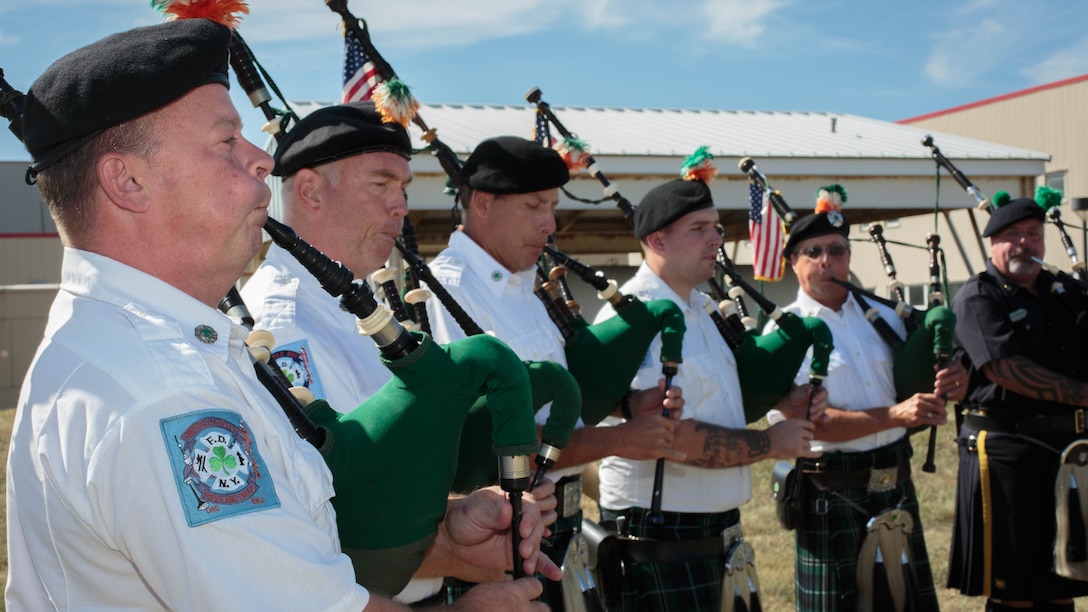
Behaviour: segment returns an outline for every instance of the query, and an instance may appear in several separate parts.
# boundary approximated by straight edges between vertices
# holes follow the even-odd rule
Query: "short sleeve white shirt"
[[[682,308],[686,328],[682,346],[682,361],[672,382],[683,389],[685,404],[681,419],[692,419],[726,428],[744,429],[746,425],[735,358],[703,307],[711,298],[696,290],[682,298],[643,263],[632,278],[621,287],[621,291],[645,301],[653,299],[669,299]],[[721,512],[737,508],[752,498],[749,466],[710,469],[667,460],[662,491],[662,509],[673,512],[706,513]],[[633,507],[650,508],[656,464],[656,460],[634,460],[617,457],[603,458],[599,472],[601,506],[617,510]],[[654,387],[662,376],[660,358],[662,342],[659,334],[652,343],[632,384],[633,388]],[[598,314],[596,321],[603,321],[616,315],[610,304]],[[610,416],[603,425],[616,424],[620,420]]]
[[[370,598],[356,583],[350,560],[340,552],[332,506],[332,477],[318,452],[294,433],[284,415],[255,377],[243,344],[246,331],[226,316],[153,277],[97,254],[65,249],[61,289],[51,309],[45,335],[22,388],[7,467],[9,573],[5,597],[8,609],[284,609],[361,610]],[[179,436],[167,436],[168,422],[194,418],[208,412],[237,415],[238,441],[249,451],[248,482],[263,484],[265,493],[236,505],[229,494],[213,502],[199,496],[192,481],[177,478]]]
[[[854,411],[890,407],[896,403],[891,349],[865,317],[865,313],[851,293],[839,312],[822,305],[800,290],[795,301],[782,310],[802,316],[819,318],[827,324],[832,334],[834,347],[829,358],[828,375],[822,384],[828,389],[830,407]],[[898,440],[905,434],[905,428],[895,427],[847,441],[837,442],[813,440],[812,450],[825,452],[836,451],[859,452],[880,448]],[[900,337],[905,337],[905,325],[892,309],[880,304],[871,304]],[[812,353],[810,347],[795,380],[799,385],[807,382]],[[783,420],[782,414],[772,410],[767,417],[773,423]],[[774,329],[774,322],[768,324],[767,330]]]

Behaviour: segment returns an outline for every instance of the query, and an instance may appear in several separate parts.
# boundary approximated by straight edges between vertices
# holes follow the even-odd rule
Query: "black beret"
[[[701,180],[675,179],[650,190],[643,198],[634,213],[635,234],[640,239],[669,225],[690,212],[714,207],[709,186]]]
[[[802,217],[791,226],[788,238],[783,250],[783,255],[789,258],[797,244],[807,239],[834,233],[847,237],[849,233],[849,224],[840,211],[831,211],[829,212],[815,213]]]
[[[558,152],[533,141],[513,136],[501,136],[481,141],[461,168],[461,182],[473,189],[496,194],[511,194],[530,193],[560,187],[570,180],[570,170]]]
[[[982,237],[989,237],[999,232],[1010,225],[1025,219],[1032,218],[1043,221],[1045,217],[1045,211],[1033,199],[1025,198],[1020,198],[1009,201],[1009,203],[999,207],[994,210],[983,232]]]
[[[290,130],[279,145],[274,156],[275,166],[271,174],[278,176],[288,176],[303,168],[311,168],[322,164],[365,153],[388,152],[410,159],[412,152],[410,140],[406,130],[398,123],[383,123],[381,115],[377,112],[372,101],[359,101],[323,108],[310,113]]]
[[[76,150],[102,131],[163,107],[203,84],[218,83],[228,87],[228,47],[232,34],[226,26],[204,19],[182,19],[118,33],[81,48],[57,60],[32,84],[25,98],[23,112],[24,144],[33,159],[32,172],[37,172]]]

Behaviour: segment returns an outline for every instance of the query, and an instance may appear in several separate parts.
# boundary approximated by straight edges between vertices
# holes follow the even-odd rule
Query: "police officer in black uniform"
[[[1086,438],[1084,409],[1088,404],[1088,302],[1082,289],[1065,283],[1040,267],[1044,252],[1044,211],[1035,201],[1021,197],[995,209],[982,235],[989,238],[991,256],[985,271],[973,276],[955,296],[957,347],[970,376],[960,435],[958,490],[948,585],[968,595],[986,595],[988,612],[1018,609],[1074,611],[1073,598],[1088,593],[1088,554],[1073,481],[1085,472],[1088,444],[1078,449],[1076,441]],[[1069,568],[1067,575],[1082,574],[1077,581],[1056,574],[1056,562]]]

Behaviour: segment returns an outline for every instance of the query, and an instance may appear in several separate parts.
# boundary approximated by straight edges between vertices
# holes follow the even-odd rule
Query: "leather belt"
[[[558,518],[567,518],[575,515],[581,511],[582,478],[579,473],[574,475],[566,476],[556,482],[555,494],[557,505]]]
[[[738,522],[725,529],[721,534],[707,538],[688,540],[668,541],[645,538],[617,538],[624,563],[675,563],[699,561],[723,557],[734,544],[743,539],[741,524]]]
[[[864,488],[874,492],[891,490],[899,483],[909,479],[909,465],[881,469],[873,468],[833,471],[803,469],[803,474],[813,482],[819,489],[834,490]]]
[[[1038,415],[1021,418],[1001,418],[976,410],[970,410],[965,414],[964,421],[965,425],[978,429],[1010,433],[1035,434],[1062,433],[1072,433],[1081,434],[1085,432],[1086,416],[1084,409],[1078,409],[1074,412],[1062,415]]]

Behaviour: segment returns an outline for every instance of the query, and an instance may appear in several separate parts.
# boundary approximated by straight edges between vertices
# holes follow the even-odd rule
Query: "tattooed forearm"
[[[1011,357],[992,361],[983,367],[983,373],[995,383],[1023,396],[1043,400],[1073,405],[1084,406],[1088,397],[1085,384],[1054,372],[1037,364],[1033,361],[1024,357]]]
[[[706,433],[701,456],[689,459],[687,463],[701,467],[712,468],[723,468],[749,464],[765,456],[770,450],[770,438],[766,431],[741,429],[729,429],[713,425],[700,423],[695,426],[695,431]]]

